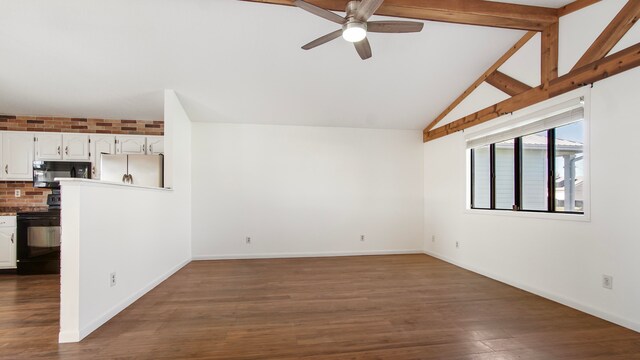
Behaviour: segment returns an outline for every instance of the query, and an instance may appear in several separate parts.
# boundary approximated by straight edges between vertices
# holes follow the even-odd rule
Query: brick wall
[[[35,116],[0,115],[0,131],[56,132],[112,134],[143,135],[164,135],[164,121],[116,120],[81,118],[74,118]],[[31,181],[0,181],[0,212],[40,210],[46,209],[47,196],[51,191],[47,189],[33,189]],[[20,189],[22,194],[20,198],[15,197],[15,189]]]
[[[19,131],[42,132],[96,133],[105,134],[155,135],[164,135],[164,121],[122,120],[115,120],[84,118],[76,118],[29,116],[0,115],[0,131]]]
[[[32,182],[16,181],[0,181],[0,212],[23,211],[34,211],[46,209],[46,205],[47,195],[51,193],[51,189],[41,189],[32,187]],[[21,197],[17,198],[15,196],[15,190],[17,189],[21,190]]]

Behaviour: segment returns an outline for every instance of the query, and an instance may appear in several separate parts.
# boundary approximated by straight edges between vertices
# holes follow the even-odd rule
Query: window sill
[[[464,214],[477,215],[502,216],[522,218],[544,219],[553,220],[573,221],[584,222],[590,222],[590,216],[586,211],[584,214],[564,213],[533,212],[505,210],[492,210],[472,209],[468,208],[464,210]]]

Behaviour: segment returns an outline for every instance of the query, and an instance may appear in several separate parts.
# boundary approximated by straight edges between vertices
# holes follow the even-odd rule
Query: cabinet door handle
[[[57,154],[60,155],[61,153],[61,148],[59,145],[57,148]]]
[[[129,178],[129,184],[134,184],[133,177],[133,176],[129,174],[128,176]]]
[[[95,177],[96,172],[96,168],[94,165],[92,168],[92,173]]]
[[[66,146],[65,149],[65,155],[69,155],[68,146]]]
[[[8,165],[9,164],[5,165],[5,173],[8,174]]]
[[[151,153],[152,155],[153,151],[152,145],[153,144],[149,145],[149,153]]]
[[[127,175],[128,174],[124,174],[122,178],[122,182],[125,183],[126,183]]]
[[[143,144],[143,153],[146,153],[146,145]]]
[[[15,233],[12,233],[11,238],[11,242],[13,245],[14,241]]]

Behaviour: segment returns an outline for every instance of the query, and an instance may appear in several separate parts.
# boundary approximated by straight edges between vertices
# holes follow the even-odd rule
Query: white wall
[[[193,123],[193,254],[196,259],[366,254],[422,251],[422,160],[421,131],[371,130],[365,129]],[[244,243],[247,236],[252,237],[251,245]],[[366,241],[359,241],[363,233]]]
[[[640,331],[640,260],[640,243],[637,230],[640,168],[633,163],[638,154],[637,139],[640,132],[640,111],[637,104],[639,95],[640,69],[636,69],[597,83],[591,91],[590,155],[591,181],[591,220],[587,222],[481,214],[465,212],[466,166],[464,134],[461,132],[424,144],[425,172],[425,250],[459,265],[520,287]],[[565,73],[609,21],[622,6],[624,2],[612,0],[596,4],[561,21],[560,67]],[[603,273],[614,276],[613,290],[606,290],[600,285]],[[640,41],[639,33],[635,29],[622,42],[630,43]],[[533,65],[524,62],[515,67],[526,71]],[[457,240],[461,248],[454,247]]]
[[[80,180],[62,181],[62,250],[60,342],[79,341],[183,266],[191,260],[191,219],[190,122],[173,91],[167,91],[165,95],[166,148],[169,180],[174,189],[152,189]],[[116,273],[117,285],[110,287],[110,275]]]

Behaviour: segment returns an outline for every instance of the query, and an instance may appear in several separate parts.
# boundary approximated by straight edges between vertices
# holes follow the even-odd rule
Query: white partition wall
[[[62,250],[60,342],[74,342],[79,341],[179,269],[191,260],[191,171],[190,122],[173,90],[165,93],[165,113],[167,148],[167,182],[173,189],[156,189],[78,180],[62,180]],[[110,280],[115,274],[115,284]]]

